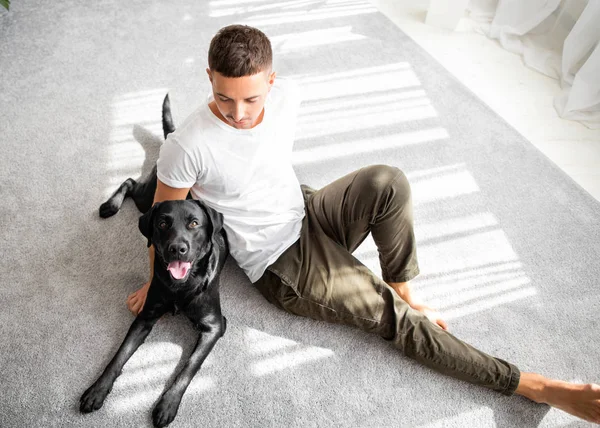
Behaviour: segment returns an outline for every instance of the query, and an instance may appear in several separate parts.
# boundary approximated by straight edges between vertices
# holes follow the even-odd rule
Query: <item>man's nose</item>
[[[239,121],[243,119],[244,115],[244,108],[243,104],[239,103],[241,104],[236,105],[233,113],[233,117],[235,121]]]

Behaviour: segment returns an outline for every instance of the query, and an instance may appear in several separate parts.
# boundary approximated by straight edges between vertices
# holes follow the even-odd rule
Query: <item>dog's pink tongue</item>
[[[174,261],[169,263],[167,269],[175,279],[181,279],[185,277],[191,266],[191,262]]]

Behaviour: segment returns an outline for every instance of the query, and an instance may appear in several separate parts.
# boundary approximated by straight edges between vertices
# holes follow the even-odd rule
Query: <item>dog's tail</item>
[[[167,94],[164,99],[162,109],[162,121],[164,137],[166,139],[168,134],[172,133],[175,129],[172,118],[170,104],[169,95]]]

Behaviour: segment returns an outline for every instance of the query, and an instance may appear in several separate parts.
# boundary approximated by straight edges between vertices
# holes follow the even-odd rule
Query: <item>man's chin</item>
[[[252,121],[250,120],[245,120],[240,122],[236,122],[231,120],[229,122],[231,126],[232,126],[237,129],[250,129],[252,124]]]

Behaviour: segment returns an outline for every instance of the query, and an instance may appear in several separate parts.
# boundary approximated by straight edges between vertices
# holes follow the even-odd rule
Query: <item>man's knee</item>
[[[410,185],[404,173],[399,168],[387,165],[372,165],[364,168],[365,172],[365,187],[371,192],[377,194],[381,194],[392,191],[395,196],[407,200],[410,196]]]

